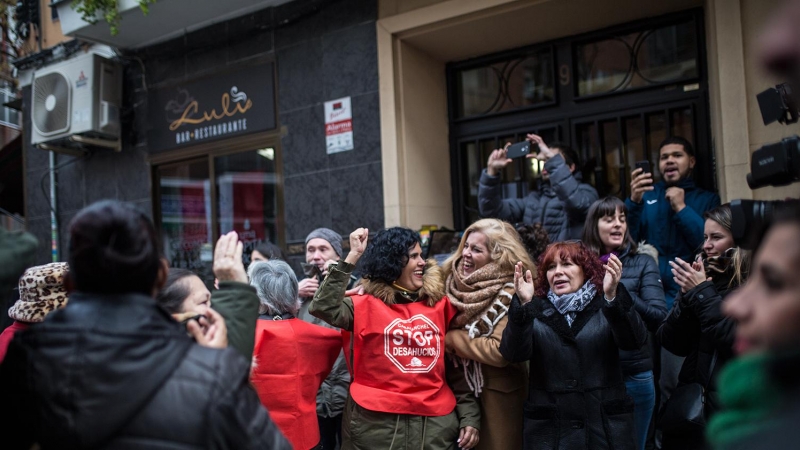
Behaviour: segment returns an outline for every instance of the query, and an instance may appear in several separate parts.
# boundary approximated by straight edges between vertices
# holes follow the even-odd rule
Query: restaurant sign
[[[155,152],[180,148],[257,132],[269,131],[276,128],[273,62],[244,68],[238,71],[218,75],[188,83],[152,91],[149,97],[149,115],[148,148]]]

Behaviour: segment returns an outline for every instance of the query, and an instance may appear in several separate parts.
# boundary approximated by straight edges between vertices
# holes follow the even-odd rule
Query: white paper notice
[[[335,100],[324,103],[325,116],[326,140],[327,153],[330,154],[354,149],[351,101],[350,96]]]

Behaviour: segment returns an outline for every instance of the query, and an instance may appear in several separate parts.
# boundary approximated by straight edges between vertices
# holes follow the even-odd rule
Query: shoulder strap
[[[710,365],[709,372],[706,382],[704,386],[704,390],[708,391],[708,387],[710,383],[714,373],[714,369],[716,365],[718,353],[716,349],[714,351]]]

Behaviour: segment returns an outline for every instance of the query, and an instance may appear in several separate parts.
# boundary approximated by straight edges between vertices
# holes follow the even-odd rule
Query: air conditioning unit
[[[122,70],[117,63],[96,54],[88,53],[37,70],[33,75],[31,109],[32,135],[32,144],[45,144],[59,145],[66,143],[73,147],[87,142],[111,148],[112,144],[107,143],[119,140],[121,128],[120,119],[120,109],[122,101]]]

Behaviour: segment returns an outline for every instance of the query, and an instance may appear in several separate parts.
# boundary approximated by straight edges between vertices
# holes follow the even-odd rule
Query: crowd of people
[[[145,215],[121,201],[102,201],[83,209],[69,225],[69,262],[29,267],[35,243],[27,234],[0,233],[3,283],[19,281],[19,300],[7,311],[14,323],[0,334],[0,397],[13,413],[0,422],[5,448],[38,448],[503,449],[734,449],[784,440],[797,409],[800,325],[800,212],[784,210],[762,234],[754,258],[733,241],[731,208],[691,182],[694,155],[690,142],[674,136],[660,146],[659,183],[640,169],[633,170],[630,199],[598,198],[592,187],[580,182],[574,152],[564,144],[547,145],[536,135],[528,137],[539,145],[548,175],[527,199],[502,200],[495,189],[497,170],[507,163],[503,148],[492,152],[480,185],[481,210],[486,216],[467,227],[456,250],[440,265],[424,258],[419,233],[403,227],[352,231],[346,255],[341,234],[326,228],[314,229],[305,239],[306,261],[300,281],[275,244],[256,246],[245,269],[242,244],[232,231],[217,241],[213,257],[214,289],[189,270],[173,268],[161,257],[154,226]]]

